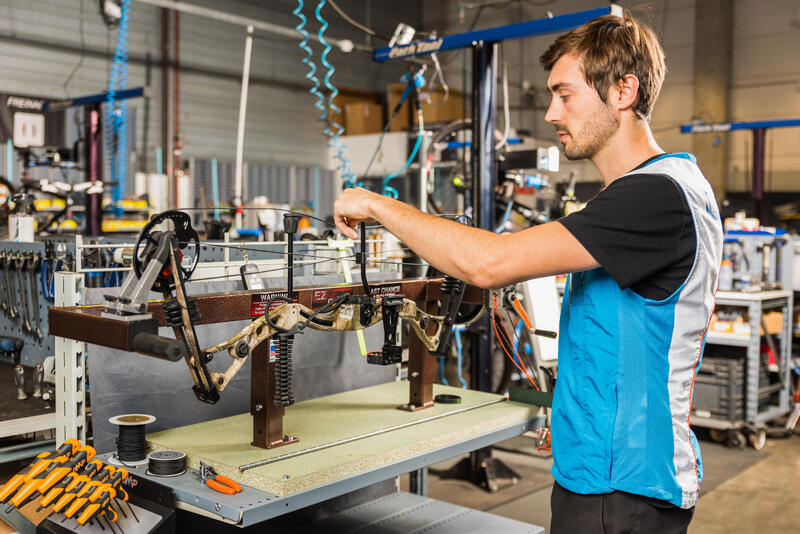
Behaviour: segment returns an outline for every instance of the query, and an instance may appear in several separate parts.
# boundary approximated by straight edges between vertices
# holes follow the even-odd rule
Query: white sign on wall
[[[44,115],[24,112],[15,112],[13,118],[13,142],[15,146],[20,148],[31,147],[42,147],[45,143],[45,119]]]

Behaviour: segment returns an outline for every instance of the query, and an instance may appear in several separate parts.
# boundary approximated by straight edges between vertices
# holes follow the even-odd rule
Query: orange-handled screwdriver
[[[99,514],[109,509],[110,502],[116,496],[116,492],[113,488],[107,487],[98,494],[94,495],[90,502],[85,507],[77,518],[77,522],[81,525],[83,525],[88,521]],[[113,520],[116,520],[116,514],[115,512]]]
[[[66,506],[71,503],[74,499],[83,495],[89,490],[102,484],[107,480],[115,473],[116,469],[110,465],[106,465],[102,470],[90,478],[86,476],[80,476],[72,488],[68,489],[66,493],[60,497],[52,507],[53,512],[60,512]]]
[[[95,459],[90,462],[80,471],[74,471],[68,474],[42,498],[38,511],[48,506],[52,503],[60,496],[68,492],[78,484],[81,476],[85,476],[88,480],[96,473],[103,468],[102,460]]]
[[[49,451],[38,454],[34,461],[21,471],[15,475],[5,484],[0,492],[0,503],[6,502],[26,480],[34,477],[44,471],[54,459],[63,456],[70,456],[76,452],[81,446],[80,442],[73,439],[65,441],[59,448],[54,451]]]
[[[117,521],[117,513],[110,507],[111,501],[117,493],[113,488],[107,488],[94,498],[81,513],[78,517],[78,524],[83,525],[92,518],[104,512],[111,511],[114,515],[112,521]]]
[[[10,501],[13,506],[20,508],[40,494],[44,494],[48,490],[67,475],[68,473],[82,469],[86,464],[90,460],[95,456],[95,451],[93,447],[87,445],[83,447],[72,457],[63,462],[56,463],[55,460],[44,473],[25,482],[23,486],[14,496]]]

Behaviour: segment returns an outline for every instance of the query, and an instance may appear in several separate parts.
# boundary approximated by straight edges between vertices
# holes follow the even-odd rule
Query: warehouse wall
[[[730,120],[737,121],[795,118],[800,117],[800,65],[795,52],[800,49],[800,4],[795,0],[777,0],[766,3],[758,0],[734,0],[733,61]],[[652,118],[651,125],[659,143],[666,151],[691,151],[692,138],[679,132],[679,126],[692,121],[695,47],[695,0],[617,1],[651,25],[659,35],[667,56],[668,73]],[[554,35],[507,42],[501,51],[507,63],[513,127],[527,129],[535,136],[558,144],[553,127],[543,120],[550,96],[546,92],[546,74],[539,65],[538,58],[552,41]],[[771,130],[767,135],[766,190],[800,191],[800,127]],[[478,29],[544,17],[548,13],[561,14],[594,8],[605,4],[594,0],[559,0],[551,2],[530,2],[522,1],[500,4],[500,8],[484,7],[474,25]],[[749,132],[735,132],[726,137],[730,147],[728,181],[728,191],[749,191],[752,137]],[[467,9],[459,20],[458,2],[429,2],[425,3],[424,22],[426,29],[449,33],[465,31],[474,19],[478,9]],[[442,54],[444,61],[450,61],[446,74],[452,84],[461,88],[462,52]],[[582,180],[598,180],[599,175],[591,164],[564,166],[567,170],[579,168]],[[522,90],[523,82],[530,83],[532,90]],[[469,55],[466,68],[469,74]]]
[[[118,31],[107,29],[100,19],[97,0],[5,0],[0,3],[0,91],[56,98],[105,92],[110,64]],[[184,135],[184,156],[234,160],[236,133],[245,32],[242,28],[182,13],[180,17],[180,129]],[[245,159],[250,162],[313,166],[326,164],[326,144],[305,76],[307,69],[300,61],[304,55],[295,41],[255,33],[245,144]],[[129,100],[137,121],[136,149],[145,169],[154,170],[155,149],[161,142],[160,9],[133,1],[130,29],[129,86],[150,85],[153,98]],[[335,49],[327,57],[337,69],[331,80],[338,86],[380,92],[403,73],[404,67],[398,64],[383,65],[372,62],[369,54],[356,52],[346,55]],[[390,35],[399,19],[418,25],[421,9],[420,0],[399,3],[370,0],[339,0],[339,5],[356,19]],[[293,28],[298,23],[292,12],[298,4],[293,0],[241,1],[191,0],[193,3]],[[329,6],[322,11],[330,25],[325,35],[365,43],[365,35],[345,23]],[[317,3],[312,1],[304,9],[313,33],[319,26],[312,15]],[[69,84],[64,84],[71,71],[80,64]],[[317,62],[322,48],[313,45]]]

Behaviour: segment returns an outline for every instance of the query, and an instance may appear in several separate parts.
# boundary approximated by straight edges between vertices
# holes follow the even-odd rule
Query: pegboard
[[[39,269],[35,274],[35,300],[39,315],[39,328],[43,334],[43,338],[39,341],[32,335],[22,331],[22,318],[20,314],[14,319],[10,319],[5,313],[0,313],[0,335],[22,339],[24,343],[20,360],[23,366],[34,366],[44,360],[48,356],[54,354],[54,339],[49,335],[48,310],[52,303],[46,299],[43,295]],[[44,256],[45,250],[45,242],[24,243],[0,242],[0,251],[25,254],[36,253]],[[34,322],[34,313],[30,306],[31,301],[29,276],[28,272],[22,272],[25,291],[27,313],[30,323]],[[11,275],[14,297],[19,313],[21,314],[19,282],[17,275],[12,269]],[[0,269],[0,280],[5,288],[5,274]],[[13,356],[0,356],[3,361],[13,362]],[[74,253],[74,241],[71,245],[67,241],[67,249]],[[7,299],[7,287],[0,297]]]
[[[24,366],[34,366],[55,353],[55,347],[54,338],[49,335],[48,309],[54,304],[43,296],[40,273],[36,272],[35,296],[39,314],[39,327],[43,334],[43,339],[37,340],[33,335],[22,332],[22,317],[11,319],[0,311],[0,336],[8,336],[22,339],[24,343],[21,353],[20,363]],[[49,241],[58,244],[64,244],[65,252],[75,256],[75,238],[71,236],[57,236],[30,243],[19,243],[7,241],[0,242],[0,252],[26,254],[37,253],[44,257],[45,253],[45,243]],[[29,274],[24,272],[28,320],[33,322],[34,315],[30,305],[31,300]],[[128,242],[131,238],[125,239],[117,237],[99,237],[91,239],[101,243],[106,242]],[[15,300],[21,314],[19,303],[20,294],[16,274],[12,271],[12,282],[15,292]],[[0,351],[0,361],[13,362],[13,357],[6,356]],[[5,286],[4,272],[0,269],[0,282]],[[0,298],[6,298],[7,293],[3,291]],[[84,242],[88,243],[90,239],[85,237]]]

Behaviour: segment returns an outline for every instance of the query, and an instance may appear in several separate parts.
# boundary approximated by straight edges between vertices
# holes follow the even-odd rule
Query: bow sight
[[[292,352],[294,337],[308,328],[323,331],[355,331],[383,322],[385,339],[382,350],[368,354],[367,363],[386,365],[401,363],[402,350],[397,335],[398,324],[404,320],[415,334],[409,338],[409,402],[399,407],[414,410],[433,405],[432,385],[435,377],[435,361],[430,354],[447,355],[449,334],[461,301],[480,304],[484,299],[483,292],[452,279],[407,279],[372,285],[366,280],[367,246],[363,225],[361,229],[361,250],[356,259],[361,269],[361,284],[305,288],[294,288],[293,238],[297,214],[286,214],[284,223],[287,231],[287,292],[249,291],[188,297],[185,286],[199,262],[200,242],[187,213],[168,211],[153,217],[141,232],[134,250],[133,271],[126,279],[118,296],[107,295],[104,310],[93,307],[50,308],[50,334],[176,361],[184,358],[194,382],[193,391],[199,400],[213,404],[251,355],[251,412],[254,417],[253,445],[269,448],[294,441],[282,433],[282,418],[285,407],[294,403],[292,380]],[[250,324],[228,339],[211,347],[201,348],[197,340],[197,325],[251,319]],[[226,351],[232,361],[224,372],[216,372],[208,366],[216,354]],[[158,326],[172,326],[176,339],[157,336]],[[150,290],[162,292],[162,302],[147,302]],[[275,359],[269,357],[269,339],[274,339],[277,348]],[[265,304],[263,314],[251,315],[256,303]]]

